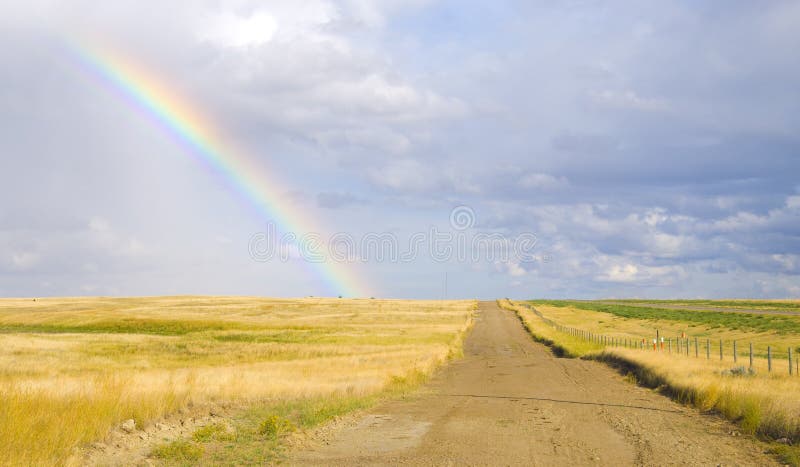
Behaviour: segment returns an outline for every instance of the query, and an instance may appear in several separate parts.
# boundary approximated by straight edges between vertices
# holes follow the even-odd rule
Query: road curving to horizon
[[[654,391],[631,384],[611,368],[597,362],[555,357],[547,347],[533,341],[513,312],[500,309],[494,302],[480,302],[473,331],[465,341],[465,357],[444,367],[419,393],[404,399],[388,401],[368,411],[317,430],[304,446],[288,454],[287,463],[293,465],[522,465],[530,466],[585,465],[777,465],[776,461],[764,453],[758,442],[748,436],[739,436],[734,425],[714,415],[705,415],[676,403]]]

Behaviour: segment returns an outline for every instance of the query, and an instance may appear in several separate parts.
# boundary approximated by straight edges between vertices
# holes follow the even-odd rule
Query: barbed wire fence
[[[658,329],[654,329],[654,335],[645,337],[613,336],[589,331],[584,329],[562,325],[548,318],[530,304],[516,302],[515,304],[527,308],[545,323],[558,331],[582,340],[607,347],[618,347],[663,353],[668,355],[699,358],[704,357],[707,361],[718,356],[720,361],[732,360],[737,366],[741,357],[745,357],[748,371],[752,373],[757,368],[756,361],[764,358],[754,354],[754,347],[752,342],[747,342],[744,355],[740,353],[739,340],[732,340],[726,348],[724,339],[712,339],[706,336],[688,336],[685,332],[678,336],[665,336]],[[788,370],[788,375],[800,375],[800,359],[798,355],[800,348],[794,349],[790,346],[784,351],[779,349],[775,346],[767,345],[766,364],[768,373]]]

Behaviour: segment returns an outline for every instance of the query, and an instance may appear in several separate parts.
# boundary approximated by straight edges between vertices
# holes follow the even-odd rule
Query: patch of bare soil
[[[226,423],[232,412],[237,409],[229,405],[215,405],[187,409],[144,427],[135,427],[131,430],[125,423],[111,431],[103,441],[94,443],[78,451],[74,457],[81,460],[75,463],[81,465],[104,466],[142,466],[153,465],[157,462],[148,456],[156,445],[179,439],[189,439],[198,428],[215,423]]]

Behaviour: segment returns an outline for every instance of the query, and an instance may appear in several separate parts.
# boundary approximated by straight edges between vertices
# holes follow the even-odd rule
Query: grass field
[[[783,311],[800,312],[800,300],[754,300],[742,299],[730,300],[686,299],[681,300],[633,299],[626,299],[622,300],[607,300],[620,303],[666,305],[672,305],[706,307],[718,308],[722,310],[727,309],[743,309],[773,311]]]
[[[724,354],[732,358],[733,341],[737,342],[737,353],[739,358],[748,358],[749,343],[753,344],[755,356],[766,359],[768,345],[772,348],[773,356],[777,359],[787,359],[789,347],[800,351],[800,316],[789,316],[666,309],[601,303],[547,300],[535,300],[529,303],[548,317],[561,324],[580,328],[595,333],[624,338],[654,338],[657,329],[661,336],[674,338],[684,333],[692,340],[697,337],[703,351],[707,339],[711,339],[712,355],[718,355],[719,340],[722,340]]]
[[[0,442],[0,463],[29,465],[81,462],[73,456],[76,447],[102,438],[123,420],[133,418],[140,427],[182,408],[223,401],[254,403],[253,408],[242,416],[256,419],[243,424],[267,433],[238,434],[236,439],[247,440],[247,436],[268,437],[275,432],[260,426],[271,416],[258,407],[269,407],[305,426],[369,403],[376,394],[417,382],[448,358],[458,354],[476,304],[472,301],[411,301],[319,299],[281,300],[241,297],[156,297],[148,298],[87,298],[26,300],[0,299]],[[197,439],[163,447],[155,455],[167,460],[200,453]],[[200,439],[220,438],[212,433]]]
[[[534,337],[555,347],[562,355],[599,359],[629,370],[640,382],[659,389],[682,401],[694,405],[702,410],[715,411],[739,423],[744,432],[756,434],[768,440],[787,438],[796,444],[800,438],[800,376],[789,376],[787,360],[775,360],[772,373],[768,373],[765,359],[766,345],[782,348],[800,345],[800,334],[792,333],[795,323],[787,323],[788,319],[800,321],[800,318],[764,316],[765,322],[782,323],[782,329],[770,330],[764,326],[743,326],[740,314],[660,309],[646,309],[598,303],[535,300],[527,302],[500,301],[501,305],[516,312]],[[649,343],[645,350],[600,345],[557,330],[525,305],[532,305],[545,318],[561,325],[621,339],[639,340],[645,337],[650,343],[658,328],[663,336],[675,336],[685,331],[690,336],[713,336],[714,346],[722,339],[727,352],[723,360],[719,359],[718,347],[712,347],[711,358],[707,359],[704,347],[705,339],[700,340],[701,350],[696,358],[693,346],[689,356],[652,351]],[[734,369],[749,363],[744,353],[745,345],[741,345],[739,361],[735,364],[731,352],[733,339],[741,343],[753,342],[759,354],[755,361],[755,374],[740,374]],[[797,449],[776,445],[775,449],[783,451],[785,460],[796,465],[800,460]],[[697,315],[683,321],[678,318],[688,313]]]
[[[674,309],[606,303],[602,302],[582,302],[558,300],[534,300],[533,304],[601,312],[624,318],[630,318],[649,321],[672,322],[691,327],[703,326],[711,329],[716,328],[725,328],[747,332],[765,332],[781,334],[800,335],[800,316],[789,316],[764,314],[734,313],[717,311]]]

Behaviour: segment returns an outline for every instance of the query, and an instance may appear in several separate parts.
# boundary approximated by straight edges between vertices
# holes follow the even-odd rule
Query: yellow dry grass
[[[730,373],[732,363],[691,357],[674,357],[666,353],[619,348],[613,348],[604,351],[598,358],[635,367],[634,373],[645,384],[656,387],[661,386],[681,401],[691,404],[705,411],[715,411],[734,421],[740,422],[743,431],[762,435],[769,439],[775,439],[785,437],[795,441],[800,440],[800,399],[796,396],[800,390],[800,379],[785,372],[768,374],[762,371],[754,375],[734,375]]]
[[[602,350],[603,346],[571,335],[560,332],[537,316],[527,307],[513,303],[506,299],[502,299],[497,301],[501,307],[515,312],[525,327],[534,339],[552,347],[556,353],[562,356],[578,357]]]
[[[141,426],[186,406],[228,401],[278,400],[331,395],[359,396],[378,392],[395,379],[430,371],[446,359],[458,353],[476,305],[474,301],[432,301],[307,299],[287,300],[246,297],[149,297],[145,298],[77,298],[26,300],[0,300],[0,423],[0,463],[22,465],[63,463],[76,460],[70,457],[78,446],[101,438],[123,420],[133,418]]]

